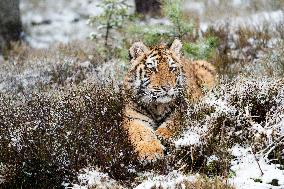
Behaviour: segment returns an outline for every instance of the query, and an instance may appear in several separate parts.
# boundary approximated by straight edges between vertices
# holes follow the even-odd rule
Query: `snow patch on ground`
[[[39,0],[35,1],[29,0],[22,0],[20,4],[22,22],[24,26],[25,32],[25,37],[28,42],[32,47],[39,48],[46,48],[55,43],[67,43],[71,41],[78,40],[83,40],[89,37],[90,33],[96,31],[97,29],[88,25],[87,23],[90,16],[96,16],[102,13],[103,9],[97,6],[101,1],[97,0],[82,0],[78,1],[60,0],[61,1],[53,0],[46,1],[44,0]],[[130,1],[128,2],[132,7],[134,2]]]
[[[232,165],[231,170],[235,172],[236,176],[230,179],[230,183],[238,189],[245,189],[249,188],[258,189],[270,189],[268,188],[277,189],[284,189],[284,171],[279,169],[276,164],[268,164],[261,156],[257,155],[255,157],[250,148],[245,148],[238,146],[232,147],[232,155],[236,157],[231,163]],[[277,179],[279,186],[273,186],[268,183],[271,183],[273,179]],[[263,172],[262,176],[261,170]],[[259,167],[258,165],[259,162]]]
[[[202,15],[205,10],[205,7],[204,2],[186,1],[188,2],[186,3],[185,4],[184,9],[187,10],[188,10],[198,13],[200,15]]]
[[[20,5],[22,14],[22,21],[25,29],[26,35],[26,39],[30,44],[31,46],[39,48],[46,48],[52,44],[56,42],[66,43],[73,40],[86,39],[93,28],[87,25],[87,20],[90,15],[97,15],[102,11],[96,6],[98,1],[90,1],[86,0],[76,1],[69,1],[67,2],[64,0],[61,1],[51,0],[47,2],[42,0],[35,2],[28,0],[23,0]]]
[[[284,21],[284,12],[281,10],[277,10],[275,11],[266,11],[260,12],[246,16],[237,16],[239,17],[234,16],[233,18],[220,19],[210,23],[204,22],[200,23],[201,32],[202,31],[206,31],[207,30],[209,26],[217,27],[224,26],[228,25],[230,28],[235,29],[241,27],[248,27],[261,28],[265,24],[273,25],[278,24]]]
[[[138,176],[135,180],[139,183],[141,183],[136,186],[131,186],[135,189],[150,189],[154,187],[157,188],[176,188],[176,186],[183,186],[183,182],[193,182],[200,175],[186,175],[174,170],[166,175],[158,175],[152,172],[145,172],[138,174]],[[67,187],[67,183],[62,185],[66,185],[66,188],[75,189],[81,189],[98,188],[102,189],[113,188],[126,188],[121,185],[116,181],[111,178],[105,173],[101,172],[97,169],[87,168],[80,171],[83,172],[78,175],[78,179],[79,183],[75,184],[71,187]]]
[[[142,176],[145,177],[146,175],[147,179],[142,182],[142,183],[135,187],[135,189],[142,189],[161,188],[176,188],[176,186],[181,184],[185,181],[192,182],[195,180],[196,176],[192,175],[188,176],[178,172],[179,171],[173,171],[166,175],[156,175],[156,176],[151,173],[146,173]]]
[[[81,172],[78,177],[79,183],[80,184],[73,184],[75,185],[71,188],[74,189],[88,189],[93,187],[94,188],[106,189],[111,188],[120,188],[118,185],[117,181],[116,181],[112,179],[105,173],[98,171],[100,170],[87,168],[82,170],[82,174]]]

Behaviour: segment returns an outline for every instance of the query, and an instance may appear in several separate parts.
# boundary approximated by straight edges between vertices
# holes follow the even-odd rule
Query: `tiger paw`
[[[138,157],[140,161],[145,162],[154,162],[158,160],[163,158],[164,156],[164,151],[163,153],[164,148],[160,141],[156,139],[157,140],[147,141],[140,141],[136,146],[136,150],[138,153]]]
[[[174,134],[166,127],[160,127],[156,130],[156,134],[157,136],[162,138],[163,139],[170,139],[170,137]]]

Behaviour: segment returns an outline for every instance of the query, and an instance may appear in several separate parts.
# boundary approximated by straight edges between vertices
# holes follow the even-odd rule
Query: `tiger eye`
[[[156,74],[157,70],[156,67],[150,67],[152,68],[148,68],[151,72],[155,72]]]
[[[177,71],[177,68],[175,67],[170,67],[170,71],[175,72]]]

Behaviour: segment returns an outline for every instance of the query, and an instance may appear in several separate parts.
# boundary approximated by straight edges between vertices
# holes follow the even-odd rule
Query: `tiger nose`
[[[172,88],[168,86],[161,86],[162,89],[167,92]]]

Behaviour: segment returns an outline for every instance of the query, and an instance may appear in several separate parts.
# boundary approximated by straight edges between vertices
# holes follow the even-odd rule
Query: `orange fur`
[[[163,157],[163,146],[156,136],[159,136],[165,139],[169,139],[181,128],[180,119],[181,112],[178,107],[178,99],[182,97],[194,101],[200,98],[203,94],[205,89],[209,89],[213,87],[216,80],[216,74],[215,69],[212,65],[205,61],[195,61],[191,62],[181,57],[181,49],[182,45],[179,40],[175,40],[169,49],[164,45],[159,45],[150,49],[140,42],[134,43],[130,50],[130,54],[132,57],[131,66],[124,80],[124,95],[126,103],[124,111],[124,119],[123,126],[128,132],[129,139],[133,145],[135,150],[138,154],[139,159],[142,161],[146,160],[153,161]]]

